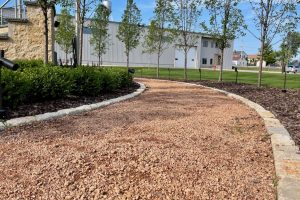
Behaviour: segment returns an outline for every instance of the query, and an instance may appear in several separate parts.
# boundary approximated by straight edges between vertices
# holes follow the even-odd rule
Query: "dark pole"
[[[283,92],[286,92],[286,83],[287,75],[286,70],[285,68],[284,77],[284,87]]]
[[[282,91],[282,92],[286,93],[284,92],[287,92],[286,87],[286,82],[287,76],[286,69],[288,65],[289,61],[288,55],[289,56],[287,51],[287,64],[284,63],[284,87]],[[288,47],[288,43],[286,40],[284,44],[286,48],[286,51],[290,50],[288,49],[289,45]]]
[[[73,55],[73,66],[74,68],[77,67],[78,61],[77,54],[78,56],[77,47],[77,39],[75,36],[72,41],[72,45]]]
[[[236,74],[236,78],[235,82],[237,85],[238,81],[238,70],[236,66],[235,70]]]
[[[199,78],[200,82],[202,78],[202,72],[200,67],[199,69]]]

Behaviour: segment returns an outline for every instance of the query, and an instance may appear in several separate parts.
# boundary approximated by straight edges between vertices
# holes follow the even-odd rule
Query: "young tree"
[[[108,33],[108,27],[110,12],[111,14],[110,10],[101,4],[99,4],[96,10],[90,26],[92,34],[92,36],[90,42],[93,45],[99,60],[99,64],[102,65],[102,55],[106,53],[108,41],[109,34]]]
[[[241,10],[237,7],[240,0],[205,0],[205,4],[210,14],[210,19],[208,25],[203,22],[201,24],[202,28],[209,34],[210,34],[215,41],[216,41],[217,45],[221,52],[221,60],[220,64],[221,64],[220,68],[219,81],[223,80],[224,55],[224,50],[230,47],[233,40],[244,34],[243,30],[245,27],[243,17]]]
[[[261,45],[261,52],[263,52],[260,58],[260,62],[258,78],[258,87],[261,87],[263,61],[265,56],[264,53],[265,44],[272,45],[272,41],[274,40],[275,36],[280,33],[287,32],[290,30],[294,29],[299,19],[296,8],[297,0],[262,0],[256,1],[258,0],[251,0],[250,3],[255,14],[254,21],[258,31],[261,34],[257,35],[250,30],[248,30],[254,37],[260,41]]]
[[[156,6],[154,12],[154,16],[150,24],[146,38],[144,43],[145,51],[149,53],[156,53],[157,55],[157,78],[159,78],[160,58],[164,51],[167,49],[174,39],[174,33],[173,29],[171,29],[170,25],[170,21],[172,17],[172,6],[170,1],[166,0],[156,0]]]
[[[285,72],[286,65],[287,65],[290,59],[298,55],[300,46],[300,33],[298,32],[289,32],[284,39],[280,46],[280,50],[277,53],[278,59],[280,60],[282,69],[282,72]]]
[[[61,14],[58,18],[60,24],[56,32],[56,36],[55,38],[57,42],[65,53],[65,57],[66,63],[68,58],[68,53],[70,53],[72,49],[72,39],[74,38],[75,34],[75,27],[72,21],[72,17],[69,12],[68,9],[64,8],[61,10]]]
[[[276,60],[277,55],[276,57],[276,52],[274,51],[273,50],[271,46],[267,44],[265,44],[264,53],[263,52],[264,57],[264,61],[266,61],[266,65],[273,64],[275,63],[277,59]],[[261,56],[261,51],[259,48],[259,50]],[[260,60],[260,55],[259,58]]]
[[[49,29],[48,24],[49,18],[48,13],[49,9],[55,5],[55,0],[37,0],[37,3],[40,7],[42,11],[44,18],[44,39],[45,43],[44,50],[44,65],[47,65],[49,61]]]
[[[82,63],[83,43],[83,35],[84,25],[86,21],[87,13],[92,10],[91,9],[93,5],[98,0],[57,0],[58,3],[60,3],[62,7],[73,7],[75,10],[75,14],[74,12],[75,18],[75,23],[76,49],[77,55],[76,55],[78,63],[76,64],[81,65]]]
[[[140,25],[141,23],[141,15],[140,11],[136,5],[133,0],[127,0],[127,5],[123,15],[122,16],[122,20],[118,30],[117,38],[125,44],[125,52],[127,59],[127,68],[129,68],[129,55],[130,51],[138,46],[140,37],[141,36],[142,28]]]
[[[76,31],[77,45],[77,49],[78,57],[77,55],[79,65],[82,65],[82,61],[83,57],[82,58],[83,52],[83,37],[84,25],[86,21],[86,16],[87,14],[90,10],[92,5],[94,4],[95,0],[75,0],[75,4],[76,12],[75,16],[76,20]]]
[[[199,9],[199,5],[200,1],[198,0],[172,0],[173,6],[173,10],[174,16],[173,20],[174,26],[179,35],[178,41],[179,45],[179,49],[180,47],[184,52],[185,57],[184,66],[184,79],[187,80],[187,59],[188,53],[191,48],[197,44],[199,37],[199,35],[195,33],[198,22],[201,12]]]

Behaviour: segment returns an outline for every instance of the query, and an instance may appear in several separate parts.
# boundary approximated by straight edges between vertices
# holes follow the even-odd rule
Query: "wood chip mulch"
[[[274,88],[263,87],[259,88],[255,85],[230,83],[224,82],[222,83],[210,81],[202,81],[198,83],[203,85],[220,89],[242,96],[252,101],[261,105],[267,110],[271,111],[280,121],[287,129],[291,135],[296,144],[300,147],[300,90],[290,89],[286,92],[282,92],[282,89]]]
[[[108,199],[159,199],[163,200],[172,199],[176,200],[205,199],[275,199],[275,187],[276,181],[270,137],[266,133],[262,120],[254,111],[243,104],[226,96],[204,88],[166,81],[160,81],[141,79],[149,88],[143,94],[131,100],[119,103],[86,113],[72,116],[67,116],[60,119],[7,129],[0,136],[0,199]]]

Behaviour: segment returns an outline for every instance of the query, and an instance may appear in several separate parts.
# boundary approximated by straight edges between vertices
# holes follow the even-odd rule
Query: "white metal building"
[[[204,68],[208,68],[220,65],[220,50],[216,47],[216,43],[207,35],[204,35],[199,33],[200,35],[198,43],[193,47],[190,50],[188,54],[188,68],[198,69],[199,67]],[[116,38],[118,30],[119,22],[110,22],[109,27],[110,43],[107,52],[103,57],[103,65],[120,66],[126,66],[126,58],[124,44]],[[145,26],[143,35],[140,41],[140,45],[130,53],[130,66],[138,66],[155,67],[157,64],[157,55],[153,54],[143,53],[144,51],[142,44],[148,28]],[[160,62],[161,67],[165,67],[184,68],[184,52],[177,46],[180,45],[175,42],[162,54]],[[89,28],[85,28],[84,31],[83,58],[83,64],[94,64],[98,63],[98,58],[95,53],[92,44],[90,44],[91,32]],[[231,68],[232,65],[233,44],[231,48],[225,49],[224,62],[224,68]],[[65,53],[60,48],[58,44],[55,44],[55,50],[57,53],[57,58],[65,62]],[[72,54],[67,57],[72,58]]]

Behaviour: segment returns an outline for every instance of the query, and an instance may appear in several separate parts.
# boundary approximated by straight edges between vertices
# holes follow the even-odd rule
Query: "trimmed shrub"
[[[104,90],[103,87],[103,78],[104,74],[98,69],[96,69],[88,67],[80,67],[73,69],[71,73],[72,80],[74,81],[74,84],[72,88],[71,93],[81,96],[95,96],[102,92]]]
[[[43,67],[44,63],[43,65],[43,60],[37,59],[39,60],[27,60],[17,59],[19,60],[15,60],[14,62],[19,65],[21,69],[33,68],[38,67]],[[48,64],[48,66],[52,66],[52,64]]]
[[[43,67],[41,62],[39,65],[38,62],[25,63],[26,67],[22,66],[18,71],[11,71],[7,69],[2,69],[2,77],[1,82],[3,89],[3,102],[5,106],[15,107],[21,104],[36,102],[40,102],[53,99],[63,98],[69,95],[84,96],[96,96],[102,93],[113,92],[118,89],[121,89],[132,84],[132,76],[127,74],[127,71],[123,69],[104,69],[88,67],[67,68],[57,67]]]

